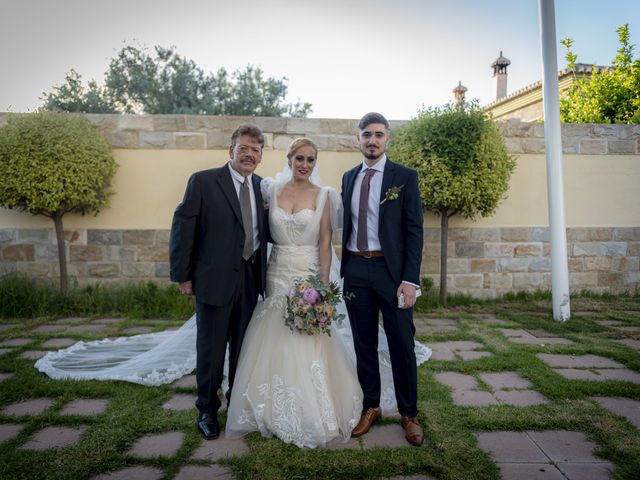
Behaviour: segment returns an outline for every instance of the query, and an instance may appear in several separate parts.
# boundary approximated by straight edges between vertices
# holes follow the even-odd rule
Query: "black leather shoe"
[[[220,429],[217,418],[216,414],[201,413],[198,418],[197,425],[200,432],[205,439],[210,440],[218,438],[220,433]]]

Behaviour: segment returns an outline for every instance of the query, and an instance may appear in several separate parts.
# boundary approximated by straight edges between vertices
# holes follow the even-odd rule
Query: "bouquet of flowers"
[[[325,333],[330,336],[331,325],[332,321],[340,321],[344,318],[344,314],[337,314],[336,305],[342,300],[342,294],[338,285],[334,282],[324,285],[319,272],[304,279],[297,279],[288,294],[285,316],[285,324],[294,332],[305,333],[309,335],[314,335]]]

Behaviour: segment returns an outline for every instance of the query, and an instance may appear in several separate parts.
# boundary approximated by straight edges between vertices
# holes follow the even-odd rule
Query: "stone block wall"
[[[551,289],[551,269],[549,229],[545,227],[517,227],[513,228],[451,228],[449,232],[448,255],[448,286],[450,291],[469,294],[476,297],[491,298],[512,291],[544,289]],[[68,267],[69,274],[81,285],[99,282],[104,284],[149,281],[169,283],[168,244],[169,230],[104,230],[90,229],[66,231]],[[636,292],[640,285],[640,227],[625,228],[567,228],[567,242],[571,290],[576,291],[587,290],[602,293]],[[12,272],[19,272],[39,280],[55,281],[59,273],[57,248],[53,231],[49,229],[0,229],[0,275]],[[439,285],[440,247],[440,229],[426,227],[421,275],[433,278],[435,286]]]

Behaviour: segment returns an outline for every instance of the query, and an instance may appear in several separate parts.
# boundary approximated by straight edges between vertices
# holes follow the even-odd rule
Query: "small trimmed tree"
[[[418,171],[423,206],[440,217],[441,230],[440,285],[440,300],[446,305],[447,281],[447,246],[449,218],[457,214],[469,219],[491,215],[507,192],[510,176],[515,167],[515,158],[508,154],[502,137],[496,125],[479,107],[475,102],[462,107],[449,105],[443,107],[426,109],[419,112],[418,116],[398,129],[390,146],[390,157]]]
[[[63,216],[67,213],[98,213],[100,209],[108,205],[109,198],[113,193],[108,189],[117,167],[109,145],[88,121],[81,118],[49,112],[42,112],[32,114],[12,115],[5,126],[0,129],[0,207],[21,209],[33,214],[51,218],[55,225],[60,267],[60,288],[63,293],[67,290],[68,280],[64,239]]]

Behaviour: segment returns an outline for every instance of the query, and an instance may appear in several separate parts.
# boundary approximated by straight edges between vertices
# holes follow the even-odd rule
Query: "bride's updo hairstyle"
[[[304,146],[310,146],[314,151],[317,158],[318,153],[318,149],[315,143],[311,140],[304,137],[300,137],[293,140],[289,147],[286,156],[290,161],[293,155],[294,155],[295,151]]]

